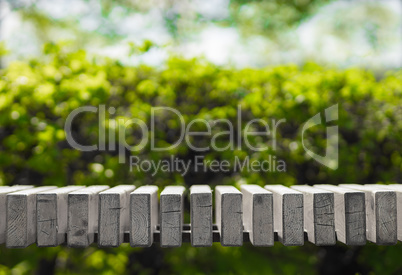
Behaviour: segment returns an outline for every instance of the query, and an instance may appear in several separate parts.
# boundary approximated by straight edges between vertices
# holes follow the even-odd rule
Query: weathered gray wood
[[[36,241],[36,194],[40,192],[56,188],[55,186],[46,186],[44,187],[40,187],[22,190],[7,194],[6,198],[7,204],[6,216],[7,223],[6,246],[10,248],[24,248],[32,244]]]
[[[66,242],[67,224],[67,195],[69,193],[85,187],[83,186],[66,186],[68,187],[58,188],[38,193],[36,197],[37,211],[37,244],[39,247],[44,246],[57,246]]]
[[[134,247],[150,247],[153,243],[153,234],[156,229],[158,222],[158,186],[144,186],[140,187],[130,194],[130,245]]]
[[[33,186],[23,185],[16,185],[14,186],[0,186],[0,244],[2,244],[5,242],[6,232],[6,195],[9,193],[15,192],[21,190],[33,188]]]
[[[86,247],[93,243],[94,239],[94,233],[98,231],[98,215],[99,193],[109,188],[108,186],[91,186],[72,192],[68,194],[68,220],[67,243],[69,247]]]
[[[120,185],[99,193],[99,224],[98,245],[101,247],[116,247],[120,246],[124,239],[124,232],[129,230],[129,194],[135,189],[135,185]]]
[[[335,225],[334,208],[334,192],[316,188],[306,185],[296,185],[291,187],[293,189],[303,193],[304,197],[304,228],[308,235],[308,240],[313,243],[319,246],[335,245],[336,243]]]
[[[216,218],[216,222],[220,235],[220,241],[222,246],[242,246],[243,242],[243,210],[242,199],[243,195],[239,190],[232,186],[216,186],[215,191]]]
[[[194,185],[190,187],[190,191],[191,231],[191,242],[192,246],[199,247],[208,246],[212,246],[212,219],[213,221],[212,212],[212,192],[211,188],[207,185]]]
[[[331,185],[314,185],[314,187],[334,192],[335,206],[335,227],[337,240],[348,245],[364,245],[366,241],[365,195],[363,192],[342,187]]]
[[[160,199],[160,211],[161,215],[160,222],[161,220],[160,229],[160,243],[161,247],[180,247],[182,243],[183,210],[183,194],[186,189],[182,186],[168,186],[161,192]]]
[[[387,190],[391,190],[395,191],[397,199],[397,237],[399,241],[402,241],[402,185],[400,184],[396,184],[384,185],[376,184],[376,186],[378,186]]]
[[[297,191],[281,185],[266,185],[265,188],[273,193],[274,215],[274,227],[278,234],[279,241],[286,246],[300,246],[304,244],[304,232],[303,209],[303,194]]]
[[[243,195],[243,217],[244,229],[249,232],[250,242],[255,246],[274,246],[274,233],[273,210],[273,193],[257,185],[241,185],[241,191]]]
[[[367,239],[370,241],[380,245],[392,245],[397,243],[397,210],[396,195],[395,191],[389,190],[373,185],[343,184],[339,185],[339,186],[353,189],[365,192],[366,217],[367,235]]]

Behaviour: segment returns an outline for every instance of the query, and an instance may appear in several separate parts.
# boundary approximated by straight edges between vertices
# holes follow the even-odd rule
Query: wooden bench
[[[65,244],[71,247],[86,247],[96,242],[100,247],[117,247],[123,243],[129,243],[134,247],[148,247],[157,242],[163,247],[180,247],[184,241],[198,247],[209,246],[218,241],[224,246],[242,246],[244,241],[256,246],[272,246],[276,240],[287,246],[301,246],[307,241],[319,246],[335,245],[337,241],[350,245],[365,245],[367,241],[380,245],[393,245],[402,240],[402,185],[370,185],[342,184],[338,186],[330,185],[300,185],[289,187],[281,185],[267,185],[263,188],[255,185],[243,185],[238,189],[232,186],[217,186],[214,191],[207,185],[193,185],[188,192],[181,186],[168,186],[159,192],[157,186],[144,186],[122,185],[111,188],[107,186],[70,186],[59,188],[52,186],[41,187],[25,186],[0,186],[0,242],[10,248],[23,248],[35,243],[39,246],[56,246]],[[183,224],[185,196],[189,196],[191,224]]]

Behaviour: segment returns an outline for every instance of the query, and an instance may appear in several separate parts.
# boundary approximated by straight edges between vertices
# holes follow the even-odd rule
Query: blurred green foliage
[[[107,116],[105,123],[106,131],[118,132],[118,125],[109,124],[109,120],[139,118],[150,125],[151,107],[164,106],[176,108],[183,116],[186,123],[198,118],[212,120],[225,118],[232,122],[235,133],[243,132],[247,121],[258,118],[268,121],[286,119],[276,130],[277,148],[255,153],[244,146],[237,150],[209,151],[204,154],[206,159],[224,159],[232,162],[235,156],[243,159],[248,155],[253,160],[264,160],[273,154],[287,163],[287,173],[241,173],[210,177],[208,182],[214,184],[214,179],[230,184],[243,178],[250,183],[262,185],[268,182],[277,182],[289,185],[299,183],[378,182],[395,182],[401,179],[401,143],[402,123],[401,72],[391,72],[378,81],[370,72],[360,69],[345,70],[325,69],[309,62],[301,68],[293,65],[270,67],[263,69],[225,69],[197,59],[187,60],[172,57],[162,70],[145,66],[131,67],[124,66],[112,60],[98,59],[88,60],[84,51],[69,52],[60,45],[48,44],[44,47],[47,61],[14,62],[1,71],[0,88],[0,129],[1,147],[0,164],[2,168],[1,180],[3,184],[21,183],[21,178],[33,172],[38,180],[28,178],[29,182],[36,184],[125,184],[129,183],[165,185],[174,182],[183,184],[186,180],[179,175],[159,172],[155,177],[136,171],[129,173],[127,165],[119,165],[116,152],[80,152],[69,147],[65,139],[64,122],[71,111],[81,106],[104,104],[108,107],[116,107],[116,114]],[[301,126],[311,117],[335,103],[339,103],[340,152],[340,168],[334,171],[330,170],[308,158],[301,144]],[[165,146],[175,143],[182,131],[178,118],[157,111],[155,136],[156,144]],[[98,144],[98,114],[86,113],[74,119],[72,128],[75,139],[84,144]],[[183,159],[191,159],[195,153],[184,142],[168,152],[151,152],[149,141],[144,150],[134,154],[144,159],[157,160],[166,158],[173,154]],[[307,141],[315,152],[323,154],[325,147],[325,126],[311,128]],[[130,127],[126,136],[127,144],[137,145],[142,137],[137,128]],[[272,140],[258,136],[248,138],[253,146],[271,145]],[[225,123],[217,123],[212,129],[213,134],[229,130]],[[210,137],[191,141],[200,148],[210,141]],[[228,135],[223,135],[217,141],[221,148],[229,144]],[[238,106],[241,106],[241,130],[237,126]],[[195,123],[191,130],[202,130],[202,123]],[[108,168],[114,172],[111,177],[104,176]]]
[[[231,0],[230,9],[231,16],[229,22],[238,27],[245,35],[256,34],[272,37],[276,37],[285,31],[296,26],[306,19],[315,14],[319,7],[321,7],[333,1],[331,0],[276,0],[272,1],[256,0],[249,1],[247,0]]]
[[[199,183],[214,185],[244,182],[261,185],[272,183],[290,185],[295,184],[401,182],[402,158],[402,71],[394,71],[377,78],[369,71],[354,68],[345,70],[323,68],[310,62],[301,67],[290,65],[253,69],[226,69],[199,59],[186,60],[172,57],[163,68],[154,68],[143,65],[129,67],[112,60],[87,57],[84,51],[72,52],[60,44],[45,44],[45,59],[26,62],[14,62],[0,72],[0,185],[23,184],[48,185],[137,184],[156,184],[161,188],[169,184],[182,184],[188,186]],[[265,160],[272,154],[286,162],[288,171],[267,173],[233,172],[229,173],[193,172],[183,177],[178,173],[157,173],[153,178],[148,172],[129,171],[128,162],[120,165],[116,151],[96,152],[80,152],[71,148],[65,140],[64,123],[69,113],[82,105],[116,107],[116,113],[107,117],[105,124],[108,131],[117,131],[119,127],[109,127],[109,120],[119,118],[140,118],[149,124],[151,107],[164,106],[176,108],[183,116],[186,122],[199,118],[210,120],[224,118],[232,121],[236,132],[244,132],[245,123],[258,117],[267,121],[286,119],[286,123],[277,128],[277,149],[260,152],[249,151],[244,145],[241,149],[205,152],[205,158],[232,161],[235,156],[244,159],[247,155],[253,160]],[[278,243],[272,248],[256,248],[249,245],[239,248],[225,248],[217,244],[210,248],[192,248],[188,243],[177,249],[160,249],[157,245],[147,249],[131,248],[127,244],[117,249],[98,249],[94,246],[84,250],[65,248],[37,248],[33,246],[23,250],[10,250],[0,246],[0,274],[39,272],[44,268],[61,274],[77,272],[111,274],[137,271],[142,274],[165,273],[274,273],[361,272],[372,270],[379,273],[396,273],[402,271],[399,256],[402,252],[402,246],[384,247],[369,245],[362,248],[351,248],[344,246],[321,248],[307,244],[302,247],[284,247]],[[333,104],[339,104],[340,159],[338,170],[329,170],[308,157],[301,145],[301,130],[304,122]],[[98,143],[98,118],[96,114],[88,113],[75,119],[72,128],[75,139],[86,144]],[[155,135],[157,144],[173,144],[180,135],[179,120],[166,114],[157,114]],[[131,153],[145,159],[154,160],[167,159],[171,154],[188,161],[198,154],[183,143],[168,152],[151,152],[149,144],[140,153]],[[325,125],[310,129],[307,142],[316,153],[325,153]],[[132,128],[126,139],[129,144],[137,144],[142,136],[138,129]],[[250,142],[256,146],[269,143],[269,139],[253,137]],[[214,126],[213,133],[229,130],[223,124]],[[240,129],[236,124],[238,104],[242,112]],[[194,139],[192,143],[202,146],[208,143],[209,139]],[[228,143],[228,136],[222,136],[218,143],[224,148]],[[195,124],[193,130],[203,128]],[[139,49],[149,49],[146,45]]]
[[[43,11],[36,1],[29,2],[16,0],[6,0],[12,10],[18,11],[23,19],[33,24],[41,41],[47,41],[52,40],[51,28],[68,29],[77,33],[78,43],[85,43],[101,36],[111,42],[124,37],[113,25],[116,13],[122,16],[131,15],[136,13],[145,14],[155,9],[161,12],[165,26],[174,39],[181,39],[191,36],[193,32],[201,29],[207,23],[218,23],[223,26],[233,26],[238,28],[246,35],[255,34],[267,36],[273,38],[294,27],[304,20],[314,15],[317,9],[335,0],[254,0],[250,1],[240,0],[232,0],[227,3],[215,3],[220,6],[228,7],[228,13],[218,15],[214,12],[197,9],[197,1],[172,2],[163,0],[155,2],[151,1],[129,0],[104,0],[98,2],[99,15],[103,18],[102,22],[95,32],[91,31],[86,31],[80,28],[80,21],[73,17],[61,18]],[[94,6],[91,1],[81,1],[80,6]],[[207,9],[211,3],[206,5]]]

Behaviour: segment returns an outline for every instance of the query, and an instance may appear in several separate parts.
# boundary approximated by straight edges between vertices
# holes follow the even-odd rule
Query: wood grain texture
[[[397,199],[397,237],[399,241],[402,241],[402,185],[400,184],[380,185],[379,184],[375,186],[377,186],[383,189],[395,191]]]
[[[274,233],[273,210],[273,193],[257,185],[241,185],[241,191],[243,195],[243,217],[244,229],[249,232],[250,242],[255,246],[274,246]]]
[[[24,248],[32,244],[36,241],[36,194],[40,192],[57,188],[54,186],[48,186],[44,187],[40,187],[22,190],[7,194],[6,198],[7,204],[6,215],[7,225],[6,242],[6,246],[10,248]]]
[[[160,227],[160,243],[161,247],[180,247],[182,244],[182,237],[183,215],[183,194],[186,189],[182,186],[168,186],[161,192],[160,199],[160,214],[161,212],[160,219],[161,222]]]
[[[243,195],[239,190],[232,186],[216,186],[215,191],[216,218],[216,222],[220,235],[220,241],[222,246],[242,246],[243,242],[243,206],[242,199]]]
[[[85,187],[83,186],[66,186],[68,187],[58,188],[38,193],[36,197],[37,211],[37,245],[40,247],[57,246],[66,242],[67,224],[67,195],[69,193]]]
[[[280,185],[266,185],[265,188],[273,193],[274,213],[274,227],[278,234],[279,241],[286,246],[300,246],[304,244],[304,225],[303,214],[303,195],[302,193],[287,187]]]
[[[2,244],[5,242],[6,236],[6,194],[22,190],[33,188],[33,186],[25,185],[16,185],[14,186],[0,186],[0,244]]]
[[[330,191],[334,193],[335,205],[335,228],[338,241],[348,245],[362,245],[366,244],[366,226],[365,193],[360,191],[333,185],[314,185],[314,187]]]
[[[99,215],[98,226],[99,230],[98,239],[98,245],[101,247],[116,247],[120,246],[124,238],[124,232],[129,230],[130,223],[129,222],[129,203],[130,205],[129,197],[130,193],[135,189],[135,185],[120,185],[99,193]]]
[[[303,193],[304,199],[304,228],[308,235],[308,240],[313,243],[319,246],[335,245],[336,243],[334,200],[334,192],[316,188],[306,185],[296,185],[291,187],[293,189]]]
[[[93,243],[94,239],[94,233],[98,231],[98,215],[99,193],[109,188],[108,186],[101,185],[103,186],[91,186],[72,192],[68,194],[68,222],[67,241],[67,245],[71,247],[86,247]]]
[[[190,189],[190,196],[191,236],[191,242],[192,246],[199,247],[212,246],[212,224],[213,220],[212,213],[212,192],[211,188],[207,185],[193,185]]]
[[[140,187],[130,194],[130,245],[134,247],[149,247],[154,243],[153,234],[156,229],[158,222],[158,186],[144,186]]]
[[[392,245],[397,243],[397,211],[396,192],[388,189],[373,185],[343,184],[339,185],[339,186],[353,189],[361,191],[365,193],[367,239],[370,241],[380,245]]]

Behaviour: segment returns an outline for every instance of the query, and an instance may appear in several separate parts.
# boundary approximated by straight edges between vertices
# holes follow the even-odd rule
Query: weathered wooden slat
[[[389,190],[373,185],[343,184],[339,185],[339,186],[353,189],[365,192],[366,219],[367,233],[367,239],[370,241],[380,245],[392,245],[397,243],[397,208],[396,195],[395,191]]]
[[[140,187],[130,194],[130,245],[134,247],[150,247],[153,243],[154,239],[153,238],[154,232],[158,223],[158,186],[143,186]]]
[[[32,244],[36,241],[36,194],[40,192],[56,188],[55,186],[47,186],[45,187],[40,187],[22,190],[7,194],[6,198],[7,204],[6,217],[7,223],[6,246],[10,248],[24,248]]]
[[[116,247],[120,246],[124,238],[124,232],[129,230],[130,223],[129,222],[129,203],[130,205],[129,197],[130,193],[135,189],[135,185],[120,185],[99,193],[99,210],[98,245],[101,247]]]
[[[304,244],[304,232],[303,209],[303,195],[302,193],[287,187],[280,185],[266,185],[265,188],[273,193],[274,215],[274,227],[278,234],[279,241],[286,246],[300,246]]]
[[[161,247],[180,247],[182,243],[182,235],[183,213],[183,194],[186,189],[182,186],[168,186],[161,192],[160,199],[160,211],[161,215],[160,222],[160,243]]]
[[[366,241],[365,193],[363,192],[338,186],[330,185],[313,185],[315,187],[334,192],[335,206],[335,227],[337,240],[348,245],[364,245]]]
[[[15,192],[21,190],[33,188],[33,186],[23,185],[16,185],[14,186],[0,186],[0,244],[2,244],[5,242],[6,232],[6,195],[9,193]]]
[[[291,187],[293,189],[303,193],[304,199],[304,228],[308,235],[308,240],[316,245],[321,246],[335,245],[336,243],[335,225],[334,208],[334,192],[316,188],[306,185],[296,185]]]
[[[191,231],[191,242],[192,246],[199,247],[208,246],[212,246],[212,223],[213,219],[212,214],[212,192],[211,188],[207,185],[194,185],[190,187],[190,191]]]
[[[396,184],[384,185],[376,184],[376,186],[378,186],[382,189],[390,190],[395,191],[397,199],[397,237],[399,241],[402,241],[402,185],[400,184]]]
[[[98,215],[99,193],[109,188],[109,186],[102,186],[91,186],[72,192],[68,194],[68,220],[67,243],[69,247],[86,247],[93,243],[94,239],[94,233],[98,231]]]
[[[243,231],[242,194],[239,190],[232,186],[216,186],[215,190],[216,218],[216,222],[220,235],[220,241],[222,246],[241,246],[243,243]]]
[[[66,186],[68,187],[58,188],[38,193],[36,197],[37,209],[37,244],[39,247],[44,246],[57,246],[66,242],[67,224],[67,195],[69,193],[85,187],[83,186]]]
[[[250,242],[255,246],[274,246],[274,233],[273,210],[273,193],[257,185],[241,185],[241,191],[243,195],[243,217],[244,229],[249,232]]]

